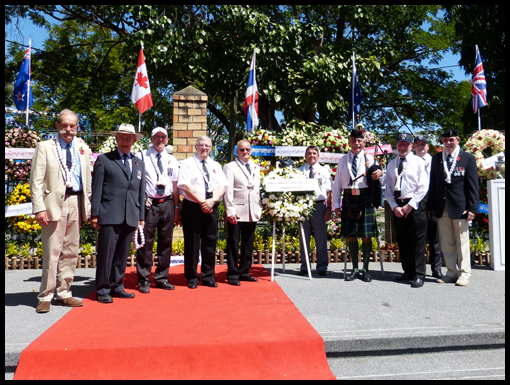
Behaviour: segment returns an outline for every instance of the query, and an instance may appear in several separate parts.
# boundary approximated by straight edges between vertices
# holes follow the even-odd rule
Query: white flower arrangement
[[[110,136],[102,145],[98,150],[97,152],[101,154],[110,152],[118,148],[116,140],[114,136]],[[135,154],[143,150],[144,150],[145,146],[143,139],[135,142],[131,148],[131,154]]]
[[[491,168],[486,170],[482,167],[482,162],[485,158],[484,150],[491,150],[492,152],[486,157],[489,157],[505,151],[505,136],[500,132],[495,130],[485,129],[474,133],[466,143],[464,146],[465,151],[473,154],[476,159],[479,177],[490,179],[494,178],[495,169]]]
[[[293,222],[302,221],[308,218],[313,212],[314,208],[315,192],[285,192],[277,193],[275,192],[267,193],[263,187],[262,192],[262,201],[263,215],[268,215],[279,221],[288,222]],[[268,173],[262,181],[262,186],[265,186],[264,181],[266,178],[271,179],[307,179],[307,176],[291,167],[276,169]]]

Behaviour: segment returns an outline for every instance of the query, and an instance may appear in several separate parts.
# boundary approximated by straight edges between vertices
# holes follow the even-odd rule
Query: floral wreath
[[[276,135],[273,131],[261,129],[256,131],[249,135],[248,139],[252,145],[261,146],[276,146],[278,143],[278,139]]]
[[[267,174],[262,181],[262,205],[263,215],[268,215],[279,221],[290,222],[302,221],[308,218],[312,215],[314,208],[315,192],[265,192],[265,179],[307,179],[307,176],[302,173],[295,170],[292,167],[276,169]]]
[[[474,132],[463,148],[465,151],[471,153],[475,156],[478,170],[478,177],[490,179],[494,178],[495,174],[494,167],[486,170],[482,167],[482,162],[485,158],[505,151],[505,136],[499,131],[488,129]]]

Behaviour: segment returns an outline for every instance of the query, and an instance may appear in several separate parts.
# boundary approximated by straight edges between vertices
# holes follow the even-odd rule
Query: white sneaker
[[[458,278],[456,282],[456,285],[460,286],[464,286],[468,285],[469,281],[467,278],[461,276],[461,277]]]

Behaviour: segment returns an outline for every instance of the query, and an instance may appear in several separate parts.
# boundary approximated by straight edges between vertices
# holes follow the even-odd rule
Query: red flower
[[[335,145],[335,141],[332,141],[331,144],[333,147]]]
[[[345,148],[348,146],[344,143],[342,147]]]
[[[457,159],[457,162],[461,160],[461,159],[460,155]]]

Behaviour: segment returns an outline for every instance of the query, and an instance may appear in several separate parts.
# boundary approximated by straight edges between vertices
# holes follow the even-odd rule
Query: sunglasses
[[[249,152],[252,150],[249,148],[240,148],[239,151],[244,152]]]

